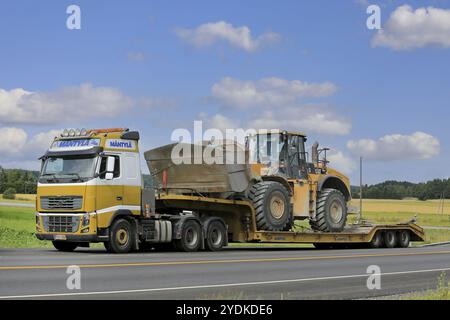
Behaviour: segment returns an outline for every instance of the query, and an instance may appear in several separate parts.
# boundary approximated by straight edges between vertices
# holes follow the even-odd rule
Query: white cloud
[[[208,116],[206,113],[203,113],[199,114],[199,120],[203,121],[203,128],[206,129],[212,128],[213,129],[218,129],[224,132],[228,129],[232,129],[239,128],[239,121],[234,120],[221,114],[216,114],[212,116]]]
[[[186,42],[197,47],[204,47],[209,46],[221,41],[229,43],[230,45],[244,50],[250,52],[252,52],[266,45],[277,42],[282,38],[279,34],[272,32],[267,32],[255,38],[252,37],[251,30],[247,26],[235,27],[230,23],[223,21],[207,23],[201,25],[194,29],[182,28],[177,28],[175,31],[176,35],[181,39]]]
[[[49,147],[54,138],[60,134],[63,130],[53,130],[36,134],[30,138],[26,132],[22,128],[4,127],[0,129],[0,135],[2,138],[2,142],[0,145],[0,155],[2,160],[9,159],[21,159],[19,160],[36,158],[45,153],[45,152]]]
[[[363,156],[366,160],[377,160],[384,161],[399,160],[422,159],[428,159],[439,154],[440,152],[440,143],[438,139],[426,133],[420,132],[416,132],[410,135],[406,135],[396,134],[383,136],[377,140],[367,139],[363,139],[356,141],[348,141],[347,146],[354,154]]]
[[[331,82],[317,83],[313,83],[303,82],[299,80],[293,80],[291,81],[275,77],[265,78],[255,81],[244,81],[228,77],[224,77],[220,82],[213,85],[212,90],[212,94],[213,98],[225,105],[237,108],[262,107],[279,107],[294,102],[300,98],[305,97],[321,97],[331,95],[337,91],[337,86]]]
[[[322,134],[339,135],[345,135],[350,133],[352,125],[350,121],[337,115],[327,108],[315,106],[296,107],[279,108],[274,111],[267,111],[260,117],[249,122],[249,127],[257,129],[273,129],[303,131]]]
[[[86,83],[79,86],[67,87],[57,91],[51,92],[30,92],[20,88],[7,91],[0,88],[0,123],[19,124],[50,124],[83,119],[87,117],[91,118],[98,117],[111,117],[115,116],[129,108],[133,105],[132,99],[126,96],[116,89],[107,87],[93,87],[90,83]]]
[[[0,154],[3,158],[10,154],[14,155],[18,154],[22,152],[27,140],[27,134],[23,129],[11,127],[0,128],[0,135],[1,139],[0,148]]]
[[[403,50],[415,48],[420,48],[431,45],[436,45],[448,48],[450,47],[450,10],[431,7],[426,8],[422,7],[415,10],[409,5],[404,5],[397,8],[391,15],[383,29],[378,31],[372,40],[372,45],[389,47],[395,50]]]
[[[329,162],[330,160],[330,167],[339,171],[340,171],[345,174],[350,174],[354,172],[357,168],[357,161],[353,158],[346,154],[338,150],[331,150],[327,156],[328,160]]]

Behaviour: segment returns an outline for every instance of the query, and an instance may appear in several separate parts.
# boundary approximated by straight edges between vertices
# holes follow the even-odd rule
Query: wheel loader
[[[264,231],[287,231],[292,230],[295,220],[308,219],[313,230],[324,232],[341,232],[346,224],[348,211],[348,203],[351,199],[349,179],[341,173],[329,167],[326,155],[328,148],[318,149],[318,143],[313,144],[310,157],[306,151],[305,146],[307,138],[304,133],[274,130],[257,132],[246,137],[244,147],[234,143],[212,143],[204,142],[201,146],[181,143],[169,145],[148,151],[144,154],[156,184],[160,189],[169,190],[173,194],[185,195],[194,192],[207,197],[250,201],[255,211],[257,229]],[[209,152],[215,159],[224,160],[211,163],[197,159]],[[232,154],[232,160],[245,159],[244,163],[236,163],[226,158]],[[200,153],[195,151],[200,147]]]

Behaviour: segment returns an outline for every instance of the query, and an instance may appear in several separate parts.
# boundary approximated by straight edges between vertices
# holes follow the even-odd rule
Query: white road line
[[[235,287],[250,286],[265,285],[289,283],[294,283],[315,281],[328,280],[333,280],[368,277],[370,274],[361,274],[357,275],[349,275],[325,277],[306,278],[283,280],[264,281],[258,282],[235,283],[223,284],[217,284],[179,287],[156,288],[108,291],[82,292],[60,293],[26,295],[6,296],[0,296],[0,299],[13,299],[44,298],[57,297],[72,296],[95,295],[108,295],[117,294],[140,293],[150,292],[173,291],[186,290],[203,289],[214,288]],[[399,275],[421,273],[439,272],[446,271],[450,271],[450,268],[444,268],[440,269],[417,270],[383,273],[380,276]]]

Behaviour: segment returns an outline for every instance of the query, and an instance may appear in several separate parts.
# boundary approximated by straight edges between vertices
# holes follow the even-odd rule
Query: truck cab
[[[78,246],[92,242],[106,241],[108,237],[108,229],[113,221],[118,215],[129,216],[139,216],[141,212],[141,192],[143,184],[140,167],[140,160],[138,144],[139,136],[138,132],[131,132],[127,129],[118,128],[114,129],[82,130],[65,130],[60,136],[55,138],[47,152],[41,157],[42,163],[40,176],[38,181],[36,205],[36,236],[42,240],[51,240],[57,248],[70,250],[74,245]]]

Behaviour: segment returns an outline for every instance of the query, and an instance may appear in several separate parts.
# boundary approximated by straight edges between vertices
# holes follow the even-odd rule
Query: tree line
[[[372,199],[393,199],[416,198],[422,200],[446,198],[450,200],[450,178],[448,179],[436,179],[422,183],[417,183],[393,181],[387,181],[372,185],[363,185],[363,198]],[[0,166],[0,194],[2,194],[8,189],[14,189],[15,193],[24,194],[35,194],[39,172],[20,169],[5,169]],[[144,184],[146,188],[151,187],[151,177],[148,175],[144,175]],[[352,194],[354,198],[359,198],[359,187],[352,186]]]
[[[13,189],[15,193],[26,194],[36,194],[37,180],[39,175],[39,171],[33,171],[18,169],[5,169],[0,166],[0,194],[2,194],[8,189]]]
[[[397,181],[387,181],[372,185],[363,185],[363,198],[368,199],[393,199],[416,198],[420,200],[439,199],[443,198],[450,199],[450,178],[448,179],[436,179],[422,183],[401,182]],[[352,186],[352,194],[354,198],[359,198],[360,187]]]

